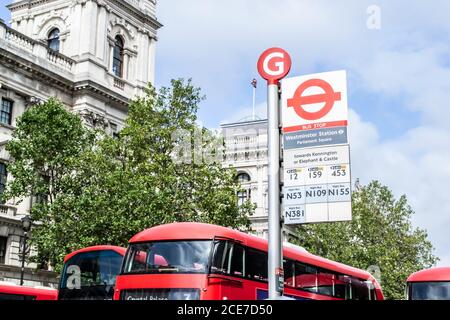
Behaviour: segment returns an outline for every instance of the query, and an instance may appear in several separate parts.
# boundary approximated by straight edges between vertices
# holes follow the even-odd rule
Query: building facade
[[[256,235],[268,239],[268,136],[267,132],[268,128],[268,122],[264,119],[259,119],[249,118],[238,122],[223,124],[221,126],[221,131],[225,141],[225,154],[224,167],[234,167],[237,171],[237,178],[241,183],[243,191],[238,194],[239,201],[243,202],[248,200],[255,204],[256,208],[254,213],[250,218],[252,225],[252,232]],[[295,235],[293,228],[285,226],[282,231],[282,235],[284,242],[289,242]]]
[[[154,81],[155,51],[158,29],[162,26],[156,19],[156,0],[16,0],[7,6],[11,13],[10,27],[0,19],[0,192],[4,188],[6,181],[11,178],[7,171],[7,164],[10,159],[4,147],[15,128],[16,120],[27,108],[53,96],[62,101],[70,111],[79,114],[88,126],[101,128],[114,135],[124,124],[130,99],[142,95],[147,84]],[[0,205],[0,280],[19,282],[21,269],[21,239],[24,233],[21,226],[21,218],[28,214],[35,199],[31,198],[23,201],[18,205],[12,200]],[[54,285],[56,281],[55,274],[47,270],[40,270],[35,264],[28,264],[26,268],[24,283],[30,285]]]

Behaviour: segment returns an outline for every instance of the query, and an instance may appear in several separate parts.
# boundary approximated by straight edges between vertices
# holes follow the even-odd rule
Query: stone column
[[[109,39],[108,38],[109,48],[109,70],[112,74],[113,70],[113,63],[114,47],[114,42]]]
[[[130,56],[129,63],[129,67],[128,76],[129,76],[128,80],[133,82],[133,84],[136,84],[136,67],[137,59],[136,54],[134,51]]]
[[[129,76],[129,53],[127,52],[125,53],[124,54],[124,59],[123,64],[124,62],[123,69],[123,77],[124,79],[128,79],[129,78],[128,74]]]
[[[62,37],[64,38],[60,38],[60,45],[59,52],[63,54],[65,54],[66,41],[66,37]]]
[[[156,45],[156,39],[154,38],[150,38],[149,41],[150,41],[149,45],[148,58],[148,69],[146,82],[151,82],[154,86],[155,68],[155,59],[156,51],[155,53]]]
[[[141,29],[139,33],[138,34],[138,39],[139,43],[138,48],[138,59],[137,66],[136,70],[137,72],[136,76],[141,85],[145,85],[147,81],[148,65],[149,50],[149,46],[148,37],[146,33],[146,30]]]
[[[70,56],[76,56],[80,54],[80,48],[82,40],[81,28],[82,18],[82,5],[79,3],[77,3],[74,8],[72,15],[72,22],[71,27],[70,38],[68,42],[68,46],[66,46],[66,53]]]
[[[84,54],[89,53],[95,56],[97,33],[97,4],[92,1],[87,1],[82,8],[81,23],[81,27],[80,50],[80,54]]]
[[[6,25],[2,22],[0,22],[0,38],[3,39],[5,38],[6,30]]]
[[[30,16],[27,23],[27,30],[26,34],[30,37],[33,37],[34,19],[34,17],[32,16]]]
[[[106,34],[107,32],[107,12],[105,7],[100,5],[98,15],[98,37],[96,43],[96,56],[103,61],[104,61],[105,65],[107,65],[107,57],[105,53],[106,46],[107,40]]]

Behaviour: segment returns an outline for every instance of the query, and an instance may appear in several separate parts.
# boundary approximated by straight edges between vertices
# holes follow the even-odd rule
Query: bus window
[[[294,262],[291,260],[285,260],[283,261],[284,277],[284,282],[285,286],[293,287],[294,285],[294,278],[295,280],[294,273]]]
[[[231,259],[230,270],[230,275],[235,276],[245,276],[244,263],[244,249],[241,245],[233,244]]]
[[[443,282],[413,282],[409,284],[410,290],[409,288],[411,294],[410,297],[411,300],[450,300],[450,282],[441,281]]]
[[[139,273],[144,273],[146,269],[147,253],[148,249],[148,244],[138,244],[130,248],[127,255],[126,262],[127,267],[124,271],[128,273],[132,272]]]
[[[15,300],[19,301],[30,300],[57,300],[58,291],[54,289],[46,287],[38,287],[20,286],[12,283],[4,282],[0,282],[0,301],[8,301]]]
[[[104,250],[102,251],[94,251],[78,253],[66,261],[61,278],[59,294],[59,299],[63,300],[68,299],[111,299],[112,297],[117,275],[120,271],[120,267],[122,262],[122,255],[112,250]]]
[[[351,282],[351,286],[352,290],[351,291],[352,295],[351,299],[354,300],[370,300],[370,292],[371,288],[369,284],[366,282],[352,277]]]
[[[211,269],[211,273],[228,274],[229,272],[229,259],[232,245],[233,244],[227,241],[218,241],[214,243],[214,248]]]
[[[409,300],[450,300],[450,267],[435,267],[415,272],[407,278],[407,287],[406,298]]]
[[[317,293],[318,280],[317,275],[317,269],[314,267],[308,266],[298,262],[295,262],[295,288],[315,293]]]
[[[266,281],[268,280],[267,267],[268,263],[268,259],[267,254],[261,251],[255,250],[256,249],[247,248],[246,253],[246,266],[245,268],[246,278],[253,280]]]
[[[349,276],[345,275],[337,275],[335,282],[335,297],[343,299],[351,299],[351,279]]]
[[[36,298],[35,296],[27,295],[14,294],[4,293],[0,293],[0,301],[4,301],[21,300],[36,300]]]
[[[143,244],[134,244],[129,247],[125,264],[124,273],[205,273],[209,257],[209,253],[211,249],[211,241],[168,241],[154,242]]]
[[[317,280],[318,288],[317,293],[324,295],[331,296],[335,296],[335,289],[334,285],[335,281],[335,277],[334,274],[329,273],[325,270],[320,270],[320,271],[317,276]]]

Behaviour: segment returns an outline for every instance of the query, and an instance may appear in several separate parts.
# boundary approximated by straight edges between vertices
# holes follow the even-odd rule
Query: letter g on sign
[[[269,75],[274,77],[282,75],[284,72],[284,64],[283,60],[285,56],[282,52],[274,52],[270,54],[269,54],[263,62],[263,68],[265,72]]]
[[[262,78],[266,79],[269,84],[277,84],[279,80],[285,77],[289,73],[291,66],[291,59],[288,53],[284,50],[280,48],[270,48],[263,52],[258,61],[258,71]]]

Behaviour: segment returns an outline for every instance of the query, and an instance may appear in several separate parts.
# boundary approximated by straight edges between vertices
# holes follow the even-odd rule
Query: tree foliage
[[[51,98],[43,105],[37,105],[30,108],[17,119],[17,129],[13,132],[12,139],[6,144],[6,149],[13,159],[8,165],[8,170],[15,179],[8,182],[8,191],[2,196],[5,198],[18,197],[20,202],[22,198],[32,195],[45,195],[51,204],[64,189],[63,179],[71,172],[74,159],[91,145],[93,138],[92,133],[85,129],[79,117],[68,112],[62,104],[55,98]]]
[[[29,166],[44,157],[49,164],[57,163],[60,170],[57,192],[50,202],[35,205],[31,211],[32,219],[39,222],[34,228],[32,241],[37,248],[37,260],[48,260],[59,269],[63,256],[69,252],[89,245],[104,244],[125,245],[131,236],[149,227],[170,222],[191,221],[212,223],[229,227],[248,229],[250,225],[248,217],[254,209],[250,202],[238,207],[236,194],[240,189],[233,169],[225,169],[220,162],[202,161],[186,163],[173,158],[178,142],[173,140],[174,132],[181,130],[189,135],[199,131],[216,142],[218,138],[211,132],[196,125],[196,113],[202,97],[199,89],[194,87],[190,81],[180,80],[172,80],[171,87],[164,87],[158,90],[149,86],[144,97],[132,101],[125,126],[117,137],[112,137],[101,131],[93,131],[81,126],[77,117],[64,110],[60,103],[53,99],[43,105],[37,106],[24,113],[8,149],[14,159],[12,165],[15,169],[13,173],[27,171],[27,175],[20,174],[11,182],[8,195],[14,197],[31,195],[35,189],[28,176],[39,176],[42,166]],[[56,104],[61,115],[48,123],[50,111]],[[29,140],[35,127],[41,128],[41,138]],[[49,151],[46,145],[54,146],[54,150]],[[30,154],[28,147],[35,151]],[[20,132],[30,132],[26,136]],[[87,137],[80,140],[76,137]]]
[[[407,202],[407,198],[403,196],[396,200],[389,188],[374,180],[368,185],[361,188],[353,193],[352,204],[353,220],[349,222],[342,222],[304,226],[297,228],[298,243],[312,253],[362,269],[366,269],[372,266],[378,267],[380,271],[380,280],[385,296],[390,299],[403,299],[407,276],[416,271],[433,266],[439,260],[433,254],[433,247],[427,236],[426,231],[412,227],[411,218],[414,213]]]

